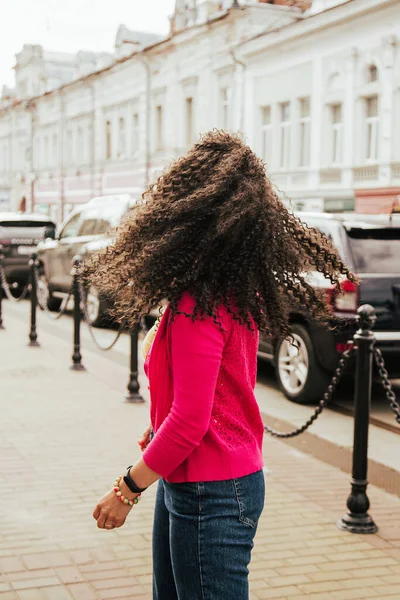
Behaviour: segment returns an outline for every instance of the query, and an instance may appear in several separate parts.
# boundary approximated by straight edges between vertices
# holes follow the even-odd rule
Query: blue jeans
[[[207,482],[170,484],[163,480],[159,480],[156,501],[153,537],[153,600],[248,600],[248,568],[258,521],[264,506],[265,484],[263,470],[237,479]]]

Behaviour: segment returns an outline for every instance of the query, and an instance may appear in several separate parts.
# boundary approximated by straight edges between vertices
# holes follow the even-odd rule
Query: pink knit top
[[[222,480],[244,476],[255,472],[263,467],[262,448],[264,427],[254,393],[257,365],[258,332],[252,332],[234,318],[222,305],[217,313],[223,329],[209,317],[194,320],[178,313],[172,321],[169,306],[165,311],[145,365],[146,372],[149,378],[151,401],[151,421],[155,436],[142,456],[146,465],[171,483]],[[191,314],[195,305],[194,299],[186,292],[179,303],[178,310]]]

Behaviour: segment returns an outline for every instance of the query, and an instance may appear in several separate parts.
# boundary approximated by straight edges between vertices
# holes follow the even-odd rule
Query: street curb
[[[310,432],[306,431],[297,437],[291,438],[279,438],[279,440],[292,447],[300,451],[310,455],[326,463],[338,468],[342,471],[351,475],[352,461],[352,448],[343,447]],[[368,463],[368,482],[390,493],[400,496],[400,472],[369,458]],[[263,422],[276,430],[284,432],[293,430],[293,423],[279,419],[262,411],[261,412]]]

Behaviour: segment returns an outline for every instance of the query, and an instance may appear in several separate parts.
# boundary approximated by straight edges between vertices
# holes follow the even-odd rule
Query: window
[[[94,162],[93,161],[93,151],[94,153],[93,144],[94,140],[93,139],[93,132],[92,123],[90,122],[87,127],[86,129],[87,131],[85,141],[85,149],[84,156],[85,162],[90,163]]]
[[[77,146],[76,151],[77,161],[78,165],[79,165],[83,164],[85,156],[84,141],[84,133],[82,127],[79,127],[77,131]]]
[[[231,102],[232,90],[229,86],[225,88],[221,89],[220,93],[221,97],[220,102],[221,100],[221,128],[227,130],[230,126],[230,112]]]
[[[67,132],[67,161],[70,165],[73,161],[73,133],[71,129],[70,128]]]
[[[272,131],[271,106],[262,106],[261,109],[261,123],[262,145],[262,156],[263,160],[267,162],[271,160],[272,146],[272,137],[273,129]]]
[[[370,83],[378,81],[378,70],[376,66],[374,65],[370,65],[368,68],[368,78],[367,82]]]
[[[65,225],[60,235],[60,239],[62,239],[70,237],[76,237],[78,234],[80,224],[81,214],[79,213],[71,217],[71,218]]]
[[[49,165],[49,139],[47,135],[43,137],[43,166],[46,167]]]
[[[6,173],[8,169],[8,164],[7,166],[8,161],[7,152],[7,146],[3,145],[2,149],[0,146],[0,158],[1,156],[0,165],[0,170],[4,173]]]
[[[288,168],[290,163],[290,102],[284,102],[279,105],[280,107],[280,168]]]
[[[311,126],[310,113],[310,98],[306,97],[299,100],[300,108],[300,118],[299,122],[300,130],[299,132],[300,136],[299,140],[300,144],[299,166],[305,167],[309,165],[310,153],[310,130]]]
[[[379,127],[378,104],[378,97],[376,96],[365,99],[366,121],[366,161],[375,161],[378,157],[378,145]]]
[[[126,131],[125,118],[120,116],[119,121],[118,144],[118,157],[122,159],[126,158]]]
[[[30,159],[27,156],[27,150],[25,145],[23,141],[19,141],[18,146],[16,161],[19,169],[23,169],[24,167],[25,161],[29,162]]]
[[[40,169],[41,165],[42,158],[41,154],[42,150],[41,144],[41,140],[39,136],[37,136],[35,142],[35,167]]]
[[[343,141],[343,131],[342,108],[342,104],[336,104],[330,106],[331,129],[331,161],[332,165],[338,165],[342,163]]]
[[[193,98],[188,96],[185,100],[185,119],[186,121],[185,126],[186,138],[185,140],[186,146],[191,146],[194,140],[194,126],[193,103]]]
[[[105,126],[105,133],[106,149],[105,147],[106,153],[106,160],[111,159],[112,153],[112,149],[111,128],[111,122],[107,119]]]
[[[132,154],[136,154],[139,150],[139,140],[140,130],[139,131],[140,124],[139,119],[139,115],[138,113],[134,113],[132,117],[132,137],[131,148]]]
[[[52,138],[52,161],[53,165],[57,165],[58,163],[58,137],[56,133],[53,133]]]
[[[164,144],[164,139],[163,130],[164,126],[163,119],[163,105],[157,105],[156,108],[156,150],[158,151],[163,150]]]

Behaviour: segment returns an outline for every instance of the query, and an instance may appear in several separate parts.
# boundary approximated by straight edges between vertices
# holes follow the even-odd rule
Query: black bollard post
[[[132,403],[144,403],[144,400],[140,394],[140,388],[138,380],[138,339],[139,325],[137,324],[131,332],[130,337],[130,375],[128,384],[127,388],[128,392],[125,398],[126,401]]]
[[[368,461],[368,440],[371,400],[372,371],[373,357],[373,347],[375,339],[372,329],[376,320],[375,309],[369,305],[363,305],[358,310],[360,328],[353,337],[357,346],[356,357],[357,355],[354,408],[354,436],[351,492],[347,502],[348,513],[338,522],[338,528],[354,533],[375,533],[378,529],[368,512],[370,504],[366,491],[368,483],[367,479]]]
[[[69,367],[73,370],[79,371],[86,370],[82,362],[82,358],[80,350],[80,335],[81,313],[80,300],[79,281],[78,283],[79,277],[78,270],[82,259],[77,255],[73,259],[72,275],[73,279],[72,289],[74,301],[73,318],[74,329],[73,334],[73,349],[72,360],[73,364]]]
[[[31,290],[30,288],[31,311],[30,323],[29,342],[28,346],[33,347],[39,347],[40,345],[37,339],[36,322],[37,300],[36,270],[37,266],[37,257],[36,253],[33,253],[30,262],[29,260],[30,282]]]
[[[1,279],[0,277],[0,330],[4,330],[5,328],[3,324],[2,313],[2,307],[3,291]],[[1,244],[0,247],[0,270],[4,269],[3,268],[4,260],[4,256],[2,253],[3,246]]]

